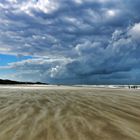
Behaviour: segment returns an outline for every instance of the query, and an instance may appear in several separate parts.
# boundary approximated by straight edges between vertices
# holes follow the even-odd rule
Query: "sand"
[[[49,87],[43,86],[0,86],[0,140],[140,140],[140,90],[118,89],[93,88],[79,87],[47,86]]]

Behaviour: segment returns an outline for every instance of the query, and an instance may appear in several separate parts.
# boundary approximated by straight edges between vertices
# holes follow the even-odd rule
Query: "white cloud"
[[[17,0],[7,0],[8,2],[13,3],[17,3]]]
[[[51,78],[53,78],[57,77],[57,75],[60,71],[61,70],[61,66],[57,65],[56,66],[50,69],[50,74]]]
[[[108,10],[107,13],[108,16],[110,16],[114,17],[116,14],[117,13],[113,10]]]
[[[137,40],[135,41],[140,41],[140,23],[136,23],[133,27],[131,27],[128,33],[128,35],[131,35],[132,39]]]
[[[23,3],[22,3],[21,7],[19,4],[20,8],[20,10],[27,13],[32,13],[32,10],[39,10],[45,13],[49,13],[52,12],[52,11],[57,9],[58,7],[58,3],[51,0],[39,0],[35,2],[31,1],[28,1],[27,3],[27,1]]]

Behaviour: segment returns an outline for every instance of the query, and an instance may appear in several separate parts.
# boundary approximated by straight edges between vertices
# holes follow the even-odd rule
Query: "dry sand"
[[[116,89],[95,88],[69,87],[57,87],[51,86],[47,87],[35,86],[28,86],[2,87],[1,85],[0,90],[0,140],[140,140],[140,90]]]

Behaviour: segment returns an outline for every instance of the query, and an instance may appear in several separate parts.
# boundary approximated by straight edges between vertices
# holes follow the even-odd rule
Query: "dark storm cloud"
[[[138,77],[140,60],[139,56],[140,50],[140,43],[139,39],[140,35],[140,20],[139,11],[140,0],[134,0],[90,0],[46,0],[31,1],[21,0],[8,0],[4,1],[0,0],[0,5],[0,53],[19,55],[29,55],[34,57],[26,61],[17,62],[9,64],[6,69],[16,69],[15,77],[22,79],[30,79],[32,76],[36,78],[31,80],[49,81],[52,83],[80,83],[84,84],[109,83],[120,83],[139,82]]]

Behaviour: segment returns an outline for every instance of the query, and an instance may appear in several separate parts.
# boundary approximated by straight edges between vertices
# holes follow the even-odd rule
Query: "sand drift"
[[[80,87],[46,86],[37,86],[13,86],[1,86],[0,89],[0,140],[140,140],[140,90],[117,89],[93,88]]]

